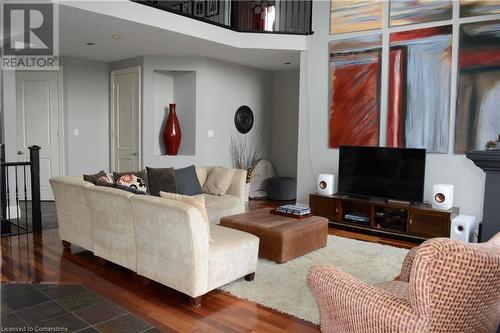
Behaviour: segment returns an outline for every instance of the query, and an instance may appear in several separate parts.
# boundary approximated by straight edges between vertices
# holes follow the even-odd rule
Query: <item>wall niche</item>
[[[166,155],[165,148],[163,142],[163,131],[169,110],[168,107],[171,102],[176,104],[176,111],[180,124],[182,136],[178,155],[190,156],[194,156],[196,152],[196,71],[191,71],[153,70],[154,108],[154,131],[155,135],[154,154],[158,156]]]

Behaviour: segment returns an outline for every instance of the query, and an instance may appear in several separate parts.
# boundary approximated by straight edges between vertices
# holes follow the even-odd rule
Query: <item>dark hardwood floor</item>
[[[311,323],[283,314],[250,301],[238,299],[218,290],[212,291],[203,297],[203,305],[198,308],[190,307],[186,296],[164,286],[153,282],[145,286],[135,279],[132,272],[111,263],[101,265],[91,253],[75,246],[70,251],[64,250],[58,235],[58,229],[47,229],[38,233],[7,237],[1,239],[2,260],[0,274],[0,282],[73,283],[80,283],[92,291],[108,299],[166,332],[319,332],[319,328]],[[330,234],[407,248],[415,246],[415,244],[340,230],[330,229]],[[248,209],[277,206],[278,202],[254,201],[249,204]]]

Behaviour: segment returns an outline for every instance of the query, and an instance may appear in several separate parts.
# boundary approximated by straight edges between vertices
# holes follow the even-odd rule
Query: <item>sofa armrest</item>
[[[424,332],[426,328],[426,322],[415,310],[408,301],[394,297],[383,290],[362,282],[350,275],[334,268],[324,265],[312,266],[308,274],[307,282],[314,294],[320,310],[321,328],[323,332],[378,332],[383,331],[412,332]]]
[[[405,282],[409,282],[411,269],[413,264],[414,259],[418,248],[418,246],[413,248],[406,254],[406,255],[403,262],[400,274],[393,279]]]
[[[227,194],[235,196],[239,198],[244,202],[245,200],[245,195],[246,195],[245,191],[247,172],[246,170],[239,169],[235,169],[235,171],[231,184],[226,193]]]

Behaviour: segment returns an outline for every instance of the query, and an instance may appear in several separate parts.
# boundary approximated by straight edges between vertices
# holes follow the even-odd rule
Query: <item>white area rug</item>
[[[372,284],[391,280],[399,273],[404,257],[409,250],[379,244],[355,240],[329,235],[326,247],[283,264],[278,264],[265,259],[259,259],[255,280],[250,282],[241,279],[219,288],[239,298],[250,300],[274,309],[314,323],[319,325],[319,311],[313,295],[306,283],[307,272],[312,265],[321,263],[331,265],[358,278],[364,282]]]

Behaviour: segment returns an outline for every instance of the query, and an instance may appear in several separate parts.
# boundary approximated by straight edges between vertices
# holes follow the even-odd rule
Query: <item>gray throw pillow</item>
[[[84,174],[83,177],[83,178],[85,181],[93,183],[95,185],[97,185],[97,182],[100,182],[113,183],[113,180],[109,178],[106,172],[103,170],[96,174],[88,175]]]
[[[178,194],[194,196],[195,195],[202,194],[203,192],[197,175],[195,166],[192,165],[187,167],[178,169],[175,170],[176,185]]]
[[[146,167],[147,171],[148,179],[149,193],[154,196],[160,196],[160,191],[175,193],[177,193],[176,181],[176,177],[175,172],[173,168],[154,168]]]

